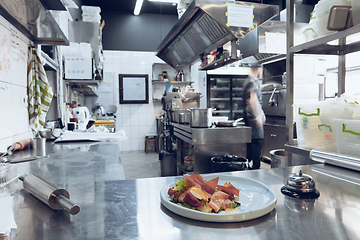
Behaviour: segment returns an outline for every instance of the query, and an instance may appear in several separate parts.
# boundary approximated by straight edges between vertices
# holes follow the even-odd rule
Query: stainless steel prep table
[[[275,209],[265,216],[251,221],[234,223],[214,223],[202,222],[184,218],[173,213],[164,208],[160,202],[160,192],[163,187],[183,177],[179,176],[172,177],[125,180],[115,179],[111,175],[113,163],[122,164],[117,153],[102,157],[98,156],[97,150],[114,149],[111,143],[99,143],[95,145],[69,150],[61,148],[54,155],[50,154],[49,158],[30,162],[17,164],[18,169],[25,170],[29,173],[35,173],[48,180],[56,183],[68,190],[74,202],[80,204],[81,212],[73,217],[66,212],[52,210],[23,190],[17,191],[13,196],[15,220],[17,224],[16,239],[123,239],[197,239],[349,239],[360,239],[360,231],[358,221],[360,214],[360,176],[358,172],[326,165],[319,164],[284,168],[267,169],[222,173],[220,174],[252,178],[265,184],[277,194],[277,205]],[[299,200],[283,196],[280,191],[285,179],[291,173],[300,170],[312,176],[321,195],[317,200]],[[99,168],[83,167],[77,163],[76,156],[89,156],[89,161],[100,161]],[[65,159],[72,155],[72,159]]]
[[[177,138],[177,158],[178,174],[182,173],[180,170],[182,165],[181,152],[181,144],[179,139],[194,146],[194,173],[212,173],[210,159],[214,156],[235,155],[246,157],[246,143],[251,142],[251,127],[244,126],[232,127],[204,128],[191,128],[190,126],[176,123],[170,123],[174,128],[174,134]]]

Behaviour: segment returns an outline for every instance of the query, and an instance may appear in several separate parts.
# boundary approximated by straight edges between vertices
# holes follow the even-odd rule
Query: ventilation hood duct
[[[185,66],[188,66],[200,59],[200,55],[205,55],[230,41],[234,42],[244,37],[247,33],[251,31],[251,27],[256,27],[265,21],[278,14],[279,10],[278,6],[236,1],[230,2],[215,0],[193,0],[193,1],[182,16],[170,31],[159,46],[157,50],[157,56],[176,69],[180,69]],[[232,9],[248,9],[252,6],[253,16],[252,22],[253,26],[249,27],[237,27],[229,25],[228,21],[233,15],[228,14],[228,6]],[[232,62],[240,60],[236,55],[236,46],[234,53],[232,49],[231,58]],[[231,60],[219,65],[218,67],[231,63]],[[244,15],[240,12],[236,12],[240,15],[239,20]]]
[[[284,9],[279,15],[275,16],[261,24],[257,28],[246,34],[244,38],[240,39],[237,46],[241,53],[242,58],[240,62],[241,65],[250,65],[254,63],[268,63],[282,59],[286,57],[286,9]],[[307,26],[310,19],[311,13],[314,7],[315,6],[303,4],[295,4],[294,9],[294,31],[295,43],[301,41],[302,34],[298,34],[304,26]]]
[[[38,0],[0,0],[0,14],[15,27],[27,37],[36,44],[51,45],[69,45],[69,41],[59,27],[49,10],[66,10],[59,0],[41,0],[44,4],[44,5]]]

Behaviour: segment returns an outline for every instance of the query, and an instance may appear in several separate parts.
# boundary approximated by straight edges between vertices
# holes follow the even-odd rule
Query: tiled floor
[[[132,151],[130,152],[121,152],[121,161],[122,159],[126,179],[147,178],[156,177],[160,177],[161,175],[159,156],[159,154],[155,152],[148,152],[148,154],[142,151]]]
[[[126,179],[148,178],[155,177],[160,177],[161,175],[159,156],[157,152],[148,152],[148,154],[142,151],[133,151],[129,152],[121,152],[121,161],[122,159]],[[270,165],[263,162],[261,162],[261,169],[270,168]]]

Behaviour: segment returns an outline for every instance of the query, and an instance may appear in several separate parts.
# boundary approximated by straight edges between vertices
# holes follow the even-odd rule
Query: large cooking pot
[[[179,123],[190,123],[190,112],[189,110],[185,113],[179,113]]]
[[[199,128],[203,128],[201,127],[207,128],[205,127],[210,127],[212,123],[212,109],[210,108],[203,109],[199,108],[191,108],[190,111],[190,127]]]
[[[185,113],[189,113],[189,110],[185,109],[175,109],[173,110],[172,111],[172,122],[180,123],[180,114],[182,113],[187,114]]]

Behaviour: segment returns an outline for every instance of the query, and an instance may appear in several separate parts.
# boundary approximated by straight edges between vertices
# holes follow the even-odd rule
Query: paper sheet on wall
[[[253,25],[253,9],[251,6],[247,6],[235,4],[229,4],[227,8],[228,15],[227,18],[227,22],[230,26],[239,27],[244,27],[251,28]]]
[[[127,101],[136,100],[146,100],[146,91],[144,78],[128,78],[124,77],[123,80],[124,95],[123,99]]]
[[[269,32],[265,34],[266,49],[266,53],[271,53],[286,54],[286,34],[284,33],[279,33]]]

